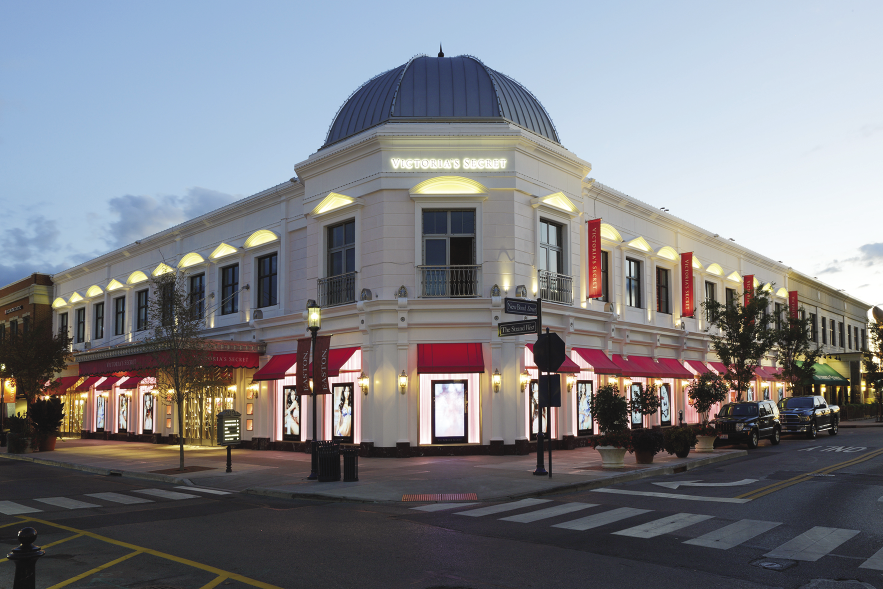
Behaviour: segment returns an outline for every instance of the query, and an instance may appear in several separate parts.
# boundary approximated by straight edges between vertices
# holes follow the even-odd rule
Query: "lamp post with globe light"
[[[314,378],[316,371],[317,364],[316,359],[316,346],[317,334],[321,327],[321,309],[314,300],[310,300],[307,307],[308,315],[308,327],[311,333],[312,347],[312,365],[310,377],[314,380],[311,389],[312,429],[311,456],[311,472],[308,478],[310,480],[318,480],[318,458],[316,393],[315,389],[317,385]]]

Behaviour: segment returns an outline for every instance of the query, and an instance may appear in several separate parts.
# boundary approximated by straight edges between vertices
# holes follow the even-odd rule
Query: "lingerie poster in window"
[[[593,381],[581,381],[576,382],[577,390],[577,395],[576,399],[577,407],[577,423],[578,435],[593,435],[593,422],[590,405],[593,392]]]
[[[765,383],[763,384],[762,385],[762,390],[763,400],[770,400],[770,385],[766,383]]]
[[[529,408],[530,414],[530,440],[537,440],[538,427],[541,427],[545,437],[547,430],[547,408],[540,409],[539,402],[539,380],[532,380],[530,384],[530,404]],[[540,426],[540,418],[542,418],[542,423]]]
[[[332,385],[332,405],[333,409],[332,422],[332,438],[336,441],[347,443],[353,443],[353,399],[354,383],[341,383]]]
[[[632,412],[631,419],[631,425],[633,429],[643,428],[643,415],[638,412]],[[631,397],[633,401],[639,398],[642,393],[642,383],[634,383],[630,385]]]
[[[296,386],[285,386],[283,389],[283,440],[290,441],[301,441],[301,419],[302,415],[301,398],[296,392]]]
[[[777,390],[777,396],[779,401],[781,401],[784,397],[785,388],[783,384],[777,384],[776,388]]]
[[[155,399],[153,395],[149,393],[143,395],[143,433],[148,434],[153,433],[155,418]]]
[[[660,421],[662,426],[671,426],[671,386],[667,383],[663,383],[660,387]]]
[[[105,431],[106,403],[107,398],[99,394],[96,398],[96,431],[101,432]]]
[[[453,443],[467,443],[468,437],[467,421],[468,397],[468,381],[464,380],[457,381],[432,381],[432,443],[438,444]]]
[[[128,428],[129,408],[129,396],[124,394],[119,394],[118,399],[118,433],[126,433]]]

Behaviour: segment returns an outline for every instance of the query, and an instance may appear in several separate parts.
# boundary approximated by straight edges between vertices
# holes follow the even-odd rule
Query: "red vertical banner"
[[[314,385],[316,394],[331,394],[328,378],[329,365],[330,345],[331,336],[318,336],[316,340],[315,361],[313,369],[314,373]]]
[[[743,297],[743,306],[747,306],[751,301],[754,297],[754,275],[745,275],[743,278],[743,288],[744,292]]]
[[[296,383],[298,395],[309,395],[311,392],[309,385],[308,367],[310,362],[311,338],[302,338],[297,341]]]
[[[688,252],[680,254],[681,268],[682,302],[682,317],[693,317],[695,313],[694,284],[693,277],[693,256],[692,252]]]
[[[602,274],[601,261],[602,255],[601,246],[600,231],[601,219],[588,220],[588,299],[594,299],[603,296]]]
[[[796,291],[789,291],[788,295],[789,299],[789,314],[790,318],[794,319],[798,319],[798,307],[799,309],[798,292]]]

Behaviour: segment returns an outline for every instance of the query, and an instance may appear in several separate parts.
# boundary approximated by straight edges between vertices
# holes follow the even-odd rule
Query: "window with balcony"
[[[220,269],[221,279],[221,314],[225,315],[238,312],[239,269],[238,264],[234,265],[228,266]]]
[[[671,314],[670,295],[670,287],[669,283],[670,275],[670,271],[664,268],[656,267],[656,277],[657,313]]]
[[[548,301],[568,304],[572,303],[572,277],[564,273],[564,244],[563,240],[564,232],[562,225],[541,219],[540,226],[540,245],[538,265],[538,281],[539,297]]]
[[[119,297],[114,299],[114,335],[120,336],[125,334],[125,313],[126,301],[125,297]]]
[[[277,305],[278,303],[277,279],[278,273],[278,257],[277,253],[273,253],[261,257],[257,259],[257,274],[258,296],[257,307],[260,308]]]
[[[104,335],[104,302],[95,304],[93,308],[94,320],[94,331],[92,339],[96,340],[99,339],[103,339]]]
[[[86,314],[86,308],[80,308],[75,311],[76,315],[75,336],[75,343],[81,343],[85,342]]]
[[[204,318],[205,306],[205,273],[189,277],[189,305],[190,315],[192,320],[198,320]]]
[[[641,268],[642,264],[640,261],[629,258],[627,258],[625,275],[626,279],[626,305],[630,307],[642,308]]]
[[[147,289],[136,292],[136,307],[137,311],[136,316],[136,330],[141,331],[147,329],[148,317],[148,291]]]
[[[476,265],[475,240],[475,210],[424,210],[422,217],[423,251],[423,265],[419,267],[421,274],[421,297],[475,297],[479,295],[480,265]]]
[[[350,220],[327,228],[327,277],[318,280],[318,298],[320,306],[332,306],[355,302],[355,220]]]

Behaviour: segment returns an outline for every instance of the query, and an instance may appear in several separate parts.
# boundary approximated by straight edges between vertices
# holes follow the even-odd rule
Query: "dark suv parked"
[[[718,445],[724,445],[746,443],[750,449],[757,448],[760,438],[769,438],[772,444],[779,444],[781,435],[781,426],[778,409],[772,401],[763,400],[732,403],[723,406],[713,422],[717,433]]]

